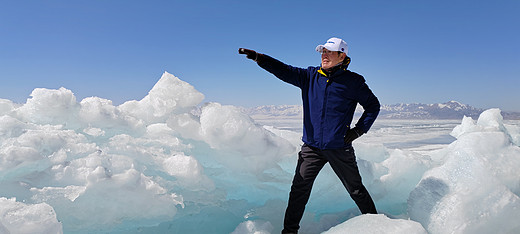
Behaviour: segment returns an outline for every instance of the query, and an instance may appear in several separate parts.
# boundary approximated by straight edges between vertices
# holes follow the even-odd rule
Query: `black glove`
[[[257,61],[258,57],[258,53],[256,51],[248,49],[243,48],[239,48],[239,54],[246,54],[246,57],[249,59],[253,59],[251,60]]]
[[[345,133],[344,140],[345,144],[351,144],[354,140],[358,138],[364,134],[365,133],[358,128],[357,127],[347,130],[346,135]]]

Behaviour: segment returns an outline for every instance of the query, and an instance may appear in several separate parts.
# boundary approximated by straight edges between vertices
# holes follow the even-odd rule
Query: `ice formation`
[[[398,219],[391,219],[382,214],[368,214],[355,217],[345,222],[334,227],[323,233],[324,234],[342,234],[346,233],[353,234],[370,234],[393,233],[404,233],[423,234],[427,234],[426,230],[418,223],[410,220]]]
[[[92,96],[78,101],[70,89],[35,89],[25,104],[17,104],[5,99],[0,100],[0,233],[221,233],[278,233],[281,229],[284,211],[299,147],[301,133],[260,125],[236,107],[213,103],[202,103],[205,96],[189,84],[166,72],[145,98],[116,106],[109,100]],[[386,147],[382,143],[355,142],[355,148],[364,182],[375,199],[380,215],[361,215],[330,168],[326,167],[318,177],[302,223],[302,233],[338,233],[344,230],[384,230],[388,233],[459,233],[520,232],[517,220],[520,215],[520,174],[516,170],[520,165],[520,126],[504,124],[498,109],[492,109],[483,113],[477,121],[466,117],[451,133],[457,140],[442,149],[422,152]]]
[[[461,124],[454,129],[452,135],[458,139],[446,148],[434,155],[440,165],[426,172],[417,186],[410,194],[408,201],[408,207],[410,218],[419,221],[432,233],[444,233],[448,232],[461,233],[519,233],[520,225],[513,220],[520,217],[520,173],[516,172],[520,165],[520,148],[513,143],[512,139],[518,136],[518,131],[509,131],[503,124],[499,109],[491,109],[482,113],[476,123],[470,118],[464,118]]]
[[[28,234],[35,233],[57,233],[55,234],[63,233],[62,228],[62,224],[56,219],[56,215],[53,208],[47,204],[43,203],[33,204],[26,204],[21,202],[17,202],[15,198],[7,199],[1,196],[0,201],[0,233],[24,233]]]

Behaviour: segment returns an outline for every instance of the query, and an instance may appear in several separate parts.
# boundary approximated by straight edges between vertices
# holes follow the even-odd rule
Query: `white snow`
[[[0,233],[279,233],[282,227],[283,215],[301,141],[301,121],[278,119],[262,119],[261,124],[242,112],[241,108],[214,103],[202,103],[205,96],[189,84],[166,72],[143,100],[132,100],[115,107],[110,100],[97,97],[89,97],[79,101],[70,89],[35,89],[26,103],[17,104],[0,98]],[[361,215],[330,167],[326,166],[318,177],[301,225],[301,233],[382,233],[520,233],[517,219],[520,215],[520,146],[520,122],[504,122],[499,109],[489,109],[476,120],[466,117],[461,121],[376,121],[372,130],[354,143],[363,180],[375,200],[380,215]]]

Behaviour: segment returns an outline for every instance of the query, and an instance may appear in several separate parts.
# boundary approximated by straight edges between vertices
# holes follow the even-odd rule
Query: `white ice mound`
[[[367,214],[352,218],[343,223],[336,226],[323,233],[324,234],[342,234],[346,233],[353,234],[379,234],[383,233],[388,234],[400,234],[404,233],[413,234],[427,234],[428,232],[422,227],[420,223],[414,221],[401,219],[391,219],[382,214]]]
[[[456,141],[443,150],[442,165],[426,172],[417,186],[410,194],[408,201],[408,211],[411,219],[418,221],[432,234],[439,233],[519,233],[520,225],[517,220],[520,215],[520,174],[518,170],[520,166],[520,147],[512,143],[510,134],[504,126],[499,109],[491,109],[482,113],[476,123],[470,118],[464,118],[463,122],[453,130],[453,135],[457,137]]]
[[[20,118],[34,123],[47,124],[61,124],[63,125],[74,124],[75,118],[74,114],[78,111],[80,106],[77,102],[73,92],[65,88],[62,87],[57,90],[38,88],[34,89],[30,96],[31,96],[24,105],[16,110],[17,113]]]
[[[135,131],[144,128],[145,122],[142,120],[122,111],[120,107],[114,106],[110,100],[97,97],[90,97],[83,99],[80,103],[80,109],[78,114],[78,121],[82,121],[80,122],[89,126],[84,130],[90,135],[102,135],[106,134],[111,135],[118,133]]]
[[[257,124],[247,115],[243,113],[237,108],[233,106],[228,106],[217,103],[208,103],[202,107],[200,117],[191,114],[173,115],[167,122],[169,127],[178,132],[185,138],[204,141],[214,149],[225,153],[223,154],[216,154],[214,159],[233,169],[240,170],[251,170],[259,172],[273,166],[279,161],[281,157],[289,155],[295,151],[295,147],[285,139],[278,136]]]
[[[145,98],[139,101],[130,101],[115,107],[112,101],[97,97],[89,97],[78,102],[72,91],[65,89],[35,89],[25,104],[17,105],[8,100],[0,99],[0,197],[16,197],[18,206],[39,207],[31,204],[43,204],[57,213],[53,216],[62,222],[64,231],[73,233],[122,232],[170,221],[182,211],[184,217],[201,212],[206,208],[219,207],[230,197],[243,199],[253,188],[260,192],[250,199],[270,199],[271,190],[266,190],[264,185],[256,179],[252,179],[268,170],[282,171],[277,163],[284,157],[293,153],[296,148],[284,139],[264,129],[234,107],[211,103],[198,107],[204,96],[189,84],[166,72]],[[22,230],[23,221],[6,223],[4,219],[0,219],[0,234],[12,230]],[[32,220],[32,214],[26,213],[26,218]],[[210,168],[211,178],[205,171]]]
[[[8,114],[9,113],[15,108],[15,104],[11,101],[6,99],[0,99],[0,115]]]
[[[212,147],[221,150],[233,152],[233,161],[242,163],[235,163],[236,166],[241,167],[245,165],[252,165],[256,171],[265,169],[279,161],[279,157],[292,153],[294,149],[288,141],[268,131],[261,126],[256,124],[250,117],[240,112],[236,107],[230,106],[223,106],[217,103],[211,103],[203,107],[200,118],[201,130],[201,134],[206,142]],[[249,161],[248,163],[243,161]]]
[[[161,78],[143,99],[139,101],[129,101],[118,107],[123,111],[129,113],[133,116],[148,122],[158,122],[166,120],[171,113],[182,113],[199,104],[204,99],[204,95],[196,90],[192,85],[181,80],[168,72],[164,72]]]
[[[28,205],[20,202],[17,202],[15,198],[8,199],[4,197],[0,197],[0,233],[24,234],[43,233],[49,233],[58,234],[63,233],[62,229],[62,225],[57,219],[53,208],[45,203],[41,203]]]

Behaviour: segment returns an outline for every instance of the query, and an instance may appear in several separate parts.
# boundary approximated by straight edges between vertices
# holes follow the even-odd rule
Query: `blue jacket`
[[[343,140],[346,132],[350,127],[357,104],[358,102],[364,108],[364,112],[356,124],[356,127],[366,133],[370,128],[374,122],[380,110],[380,104],[377,98],[372,92],[361,75],[350,71],[343,67],[333,73],[329,76],[321,70],[321,67],[309,67],[306,69],[294,67],[283,63],[267,55],[263,55],[258,61],[258,65],[282,80],[300,88],[302,92],[303,108],[304,111],[303,142],[310,146],[322,149],[337,149],[347,147]]]

